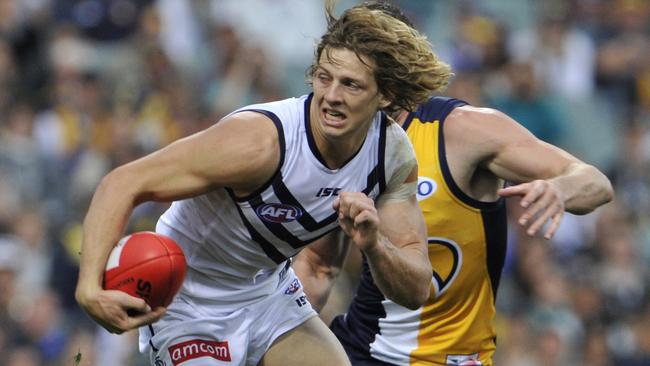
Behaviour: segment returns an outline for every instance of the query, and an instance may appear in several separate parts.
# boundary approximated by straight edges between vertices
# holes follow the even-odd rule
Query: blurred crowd
[[[325,26],[322,1],[291,0],[0,0],[0,364],[9,366],[54,365],[147,365],[146,359],[137,353],[136,332],[114,336],[97,327],[76,305],[74,297],[83,218],[95,187],[107,171],[214,123],[231,110],[250,103],[273,100],[309,92],[305,72],[311,61],[314,42]],[[568,365],[650,365],[650,50],[650,3],[646,0],[568,0],[420,1],[394,0],[428,37],[443,60],[452,64],[456,75],[445,93],[477,105],[495,107],[512,116],[538,136],[601,168],[615,184],[615,201],[586,216],[566,215],[557,236],[550,241],[527,237],[514,222],[510,226],[508,255],[498,294],[498,349],[495,361],[499,366]],[[323,317],[345,310],[357,272],[351,260]],[[151,230],[166,204],[146,204],[137,208],[127,230]],[[517,216],[517,202],[509,202],[511,217]],[[356,1],[341,1],[339,7],[354,5]]]

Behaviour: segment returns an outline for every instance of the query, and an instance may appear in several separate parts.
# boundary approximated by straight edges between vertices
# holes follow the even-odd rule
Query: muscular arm
[[[320,312],[325,305],[336,279],[340,273],[349,248],[349,242],[341,231],[337,230],[319,239],[315,242],[304,248],[294,259],[293,268],[303,285],[305,293],[310,302],[316,311]]]
[[[96,191],[85,219],[79,280],[76,291],[77,301],[97,322],[109,330],[117,333],[151,322],[162,314],[162,310],[135,317],[127,317],[125,308],[135,308],[142,311],[148,310],[143,300],[132,297],[118,291],[102,291],[101,285],[104,268],[109,252],[123,234],[125,225],[134,207],[145,201],[170,201],[199,195],[217,187],[232,187],[236,192],[245,193],[251,191],[268,179],[276,169],[279,159],[279,153],[275,128],[272,123],[260,114],[252,113],[242,113],[226,118],[211,128],[176,142],[156,152],[113,170],[102,181]]]
[[[422,305],[429,296],[432,271],[428,256],[425,223],[415,197],[414,188],[405,198],[378,200],[376,209],[377,221],[379,230],[374,232],[367,230],[374,207],[357,203],[351,194],[345,193],[340,196],[339,220],[343,229],[354,244],[358,246],[366,257],[376,285],[387,298],[409,309],[416,309]],[[415,166],[403,184],[414,184],[417,180],[417,168]]]
[[[397,201],[388,201],[377,206],[382,225],[377,245],[364,250],[375,283],[385,296],[396,303],[411,309],[417,309],[426,301],[429,295],[432,272],[431,266],[428,256],[426,228],[422,214],[414,193],[409,199]],[[417,182],[417,172],[415,169],[407,181]]]
[[[594,167],[580,160],[563,150],[538,139],[514,120],[502,113],[492,109],[465,106],[456,109],[451,113],[445,126],[445,132],[449,143],[461,144],[467,147],[461,153],[464,161],[475,162],[478,168],[486,169],[498,177],[518,185],[502,189],[498,193],[503,196],[522,196],[521,204],[527,210],[520,219],[522,226],[532,223],[529,229],[529,234],[533,234],[550,218],[552,223],[548,237],[553,233],[559,224],[561,214],[564,210],[577,214],[584,214],[611,200],[613,194],[611,185],[607,177]]]

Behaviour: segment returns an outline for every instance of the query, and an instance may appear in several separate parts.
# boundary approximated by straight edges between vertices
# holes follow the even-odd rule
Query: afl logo
[[[256,212],[259,217],[264,220],[268,222],[279,223],[290,222],[295,220],[299,218],[302,214],[302,210],[296,207],[290,205],[275,203],[269,203],[260,206],[256,208]]]
[[[426,177],[420,176],[418,177],[417,194],[417,201],[421,201],[427,198],[433,194],[437,189],[437,183],[433,179]]]

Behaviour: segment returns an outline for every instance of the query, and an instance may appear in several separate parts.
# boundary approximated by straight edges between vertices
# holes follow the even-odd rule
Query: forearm
[[[398,304],[411,309],[417,309],[426,301],[429,295],[432,273],[431,265],[425,253],[415,247],[406,246],[399,248],[394,245],[384,235],[379,235],[378,244],[369,249],[364,250],[375,283],[384,296]]]
[[[292,267],[303,285],[303,288],[308,299],[318,313],[325,305],[336,280],[341,270],[349,249],[349,243],[340,230],[329,234],[319,239],[304,249],[294,258]]]
[[[79,276],[77,288],[77,299],[81,301],[89,293],[101,287],[103,274],[107,258],[111,250],[121,237],[125,226],[134,206],[134,199],[131,193],[133,187],[130,187],[126,180],[117,178],[109,173],[101,182],[94,195],[83,224],[83,235]]]
[[[599,206],[610,201],[613,196],[613,190],[609,179],[597,169],[591,165],[579,163],[575,163],[568,166],[563,174],[555,178],[549,179],[549,182],[559,187],[563,197],[566,211],[576,214],[586,214],[592,211]]]
[[[338,268],[319,268],[308,261],[299,255],[294,262],[293,267],[303,286],[304,291],[313,308],[319,313],[327,302],[329,295],[340,272]]]

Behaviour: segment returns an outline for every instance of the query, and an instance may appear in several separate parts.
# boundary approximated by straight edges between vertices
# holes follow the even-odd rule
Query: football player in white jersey
[[[367,256],[377,286],[393,301],[408,308],[417,308],[428,298],[431,269],[427,254],[425,226],[415,198],[417,171],[414,153],[405,133],[380,110],[411,109],[445,84],[451,75],[447,66],[439,61],[424,37],[382,12],[359,8],[335,20],[328,5],[328,30],[321,39],[310,71],[313,93],[307,96],[241,108],[211,127],[109,172],[97,188],[85,219],[79,280],[76,292],[77,302],[97,323],[115,334],[140,327],[140,349],[150,355],[151,365],[348,365],[348,360],[340,344],[310,306],[288,260],[307,244],[328,242],[336,253],[341,231]],[[184,250],[189,267],[182,289],[168,308],[150,309],[143,300],[121,292],[102,290],[102,276],[109,252],[124,234],[124,227],[134,207],[145,201],[174,201],[159,221],[156,230],[175,239]],[[136,316],[126,310],[140,311]]]

